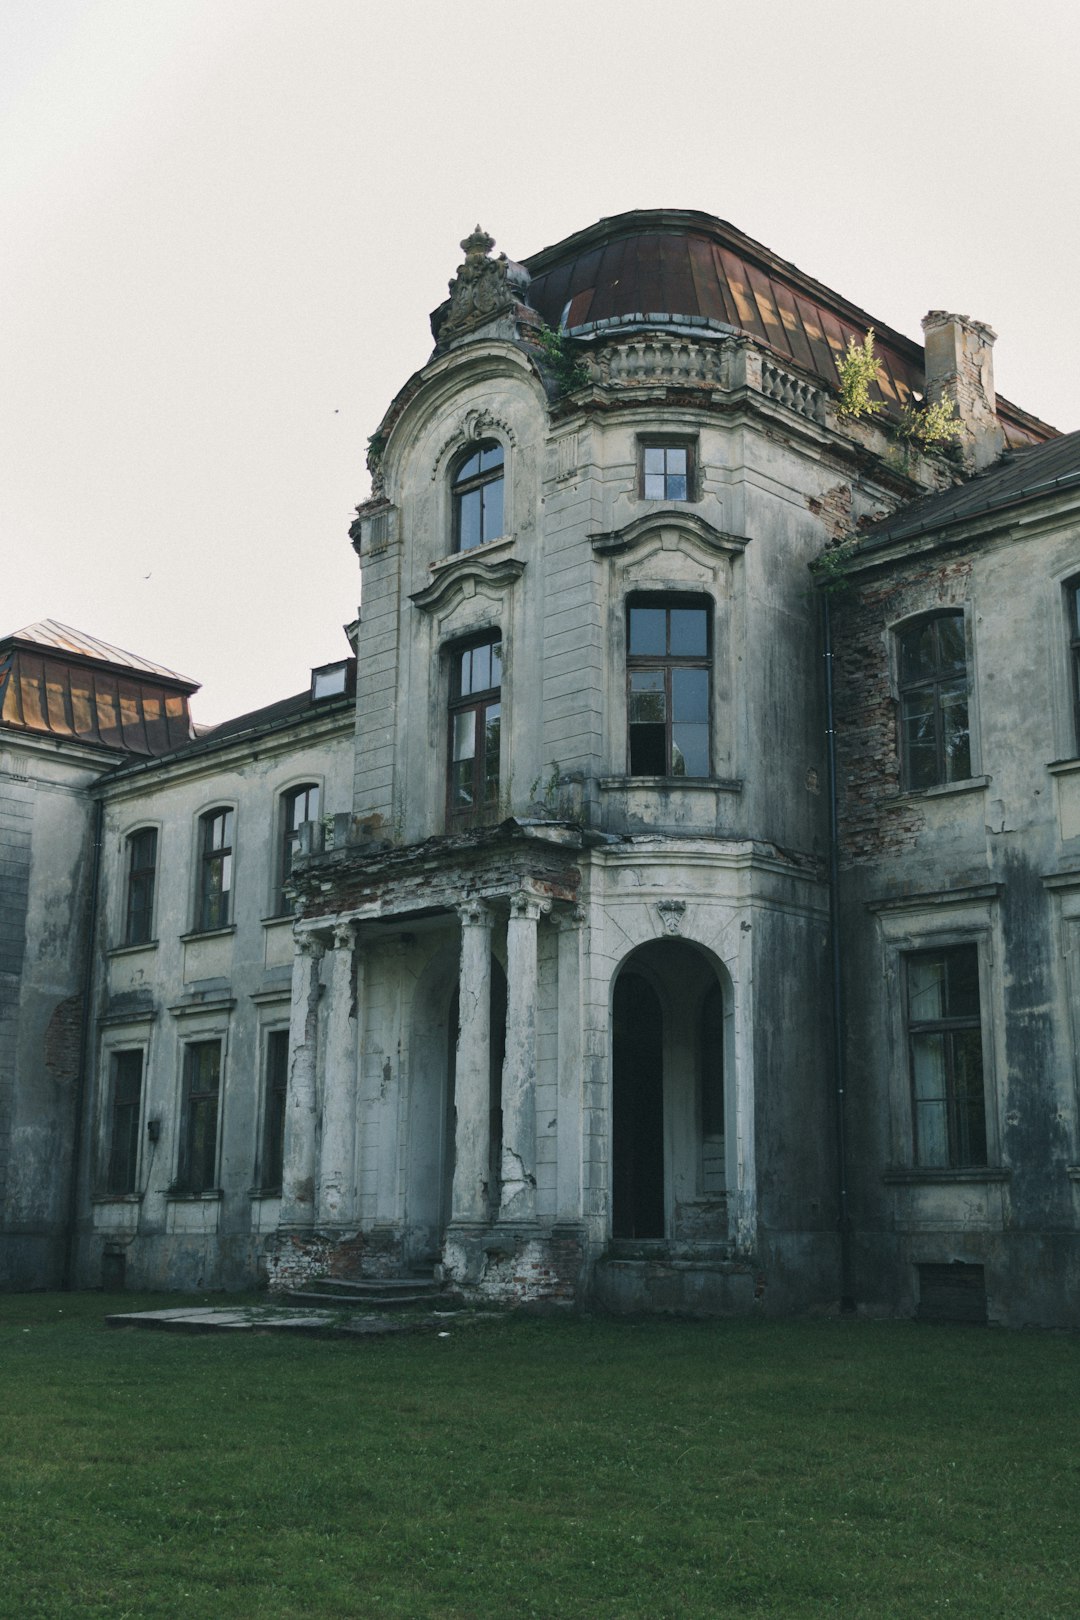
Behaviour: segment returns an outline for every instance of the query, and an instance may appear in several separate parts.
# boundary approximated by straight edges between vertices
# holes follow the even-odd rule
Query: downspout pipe
[[[838,794],[834,693],[834,663],[830,593],[826,585],[822,590],[829,819],[829,891],[833,1056],[833,1075],[835,1095],[835,1141],[837,1172],[837,1196],[840,1273],[840,1310],[847,1314],[855,1312],[852,1263],[845,1114],[846,1086],[846,1050],[840,932]]]
[[[85,1114],[90,1058],[94,972],[96,961],[96,933],[102,848],[104,805],[100,799],[95,805],[90,883],[91,887],[82,988],[78,1075],[76,1085],[72,1147],[64,1241],[64,1261],[61,1286],[66,1292],[74,1288],[75,1252],[77,1239],[78,1201],[83,1143],[85,1132]]]

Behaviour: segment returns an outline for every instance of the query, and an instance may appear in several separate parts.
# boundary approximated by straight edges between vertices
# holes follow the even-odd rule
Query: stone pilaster
[[[551,918],[558,930],[557,1075],[557,1209],[560,1220],[576,1220],[581,1218],[583,1115],[581,990],[581,940],[584,912],[576,906]]]
[[[507,936],[507,986],[508,998],[505,1055],[502,1078],[502,1143],[500,1220],[533,1221],[536,1206],[535,1123],[537,957],[537,930],[542,908],[539,900],[522,891],[511,899]]]
[[[326,1023],[318,1207],[320,1225],[336,1226],[356,1220],[356,1123],[357,1111],[358,997],[354,923],[345,923],[334,928],[330,967],[328,1015]]]
[[[320,989],[320,966],[325,947],[311,936],[298,939],[293,961],[290,1024],[290,1063],[284,1137],[283,1179],[280,1224],[285,1227],[310,1226],[314,1222],[315,1204],[317,1109],[318,1012]]]
[[[490,1095],[491,1032],[490,1025],[492,912],[480,901],[460,907],[461,943],[459,990],[459,1025],[455,1077],[455,1165],[453,1181],[452,1221],[474,1223],[487,1221],[489,1209]]]

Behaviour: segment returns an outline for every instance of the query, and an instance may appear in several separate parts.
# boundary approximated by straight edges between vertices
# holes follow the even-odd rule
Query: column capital
[[[585,920],[585,911],[583,907],[577,904],[552,911],[550,919],[551,923],[557,930],[568,931],[580,928]]]
[[[484,901],[477,899],[462,903],[456,908],[463,928],[472,927],[490,930],[494,923],[494,915],[489,907]]]
[[[541,915],[551,911],[551,902],[523,889],[516,892],[510,898],[510,915],[512,919],[527,919],[537,922]]]
[[[340,922],[335,924],[332,931],[332,941],[334,949],[345,949],[353,947],[356,942],[356,921],[351,919],[345,922]]]
[[[296,954],[311,960],[319,960],[325,952],[325,945],[322,939],[310,933],[294,935]]]

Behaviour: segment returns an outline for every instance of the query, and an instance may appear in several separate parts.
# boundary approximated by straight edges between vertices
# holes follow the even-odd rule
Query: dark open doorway
[[[659,999],[647,979],[632,971],[623,971],[615,984],[613,1008],[613,1235],[617,1238],[657,1238],[665,1236],[663,1065],[663,1019]]]

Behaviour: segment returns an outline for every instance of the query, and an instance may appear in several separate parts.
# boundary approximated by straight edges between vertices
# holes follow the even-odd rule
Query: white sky
[[[948,307],[987,321],[997,330],[996,379],[1000,392],[1065,430],[1080,426],[1070,317],[1080,252],[1077,180],[1080,11],[1071,1],[877,0],[548,0],[529,6],[483,0],[0,0],[0,546],[0,633],[51,616],[203,681],[195,716],[211,723],[302,689],[313,666],[348,652],[340,627],[356,613],[358,572],[346,532],[354,505],[368,494],[364,447],[392,396],[431,351],[428,317],[462,257],[458,243],[478,220],[512,258],[521,258],[604,216],[634,207],[695,207],[721,216],[916,340],[927,308]]]

